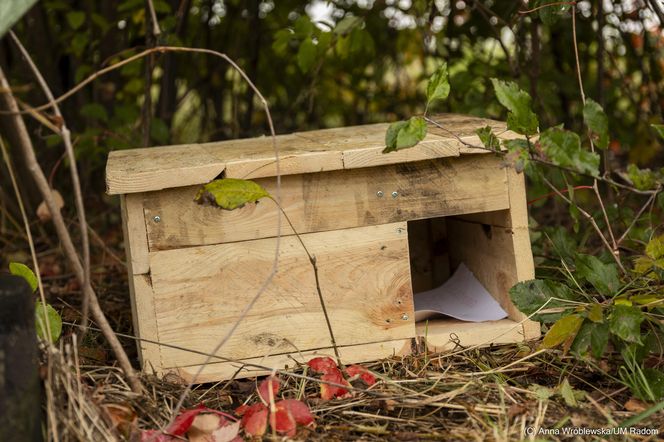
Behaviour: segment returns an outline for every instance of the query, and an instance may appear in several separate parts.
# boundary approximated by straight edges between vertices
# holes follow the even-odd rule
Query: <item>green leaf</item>
[[[2,37],[36,2],[36,0],[2,0],[0,3],[0,37]]]
[[[612,296],[620,289],[620,282],[618,276],[618,271],[615,264],[605,264],[597,258],[590,255],[578,254],[575,261],[576,274],[588,281],[601,294],[608,297]]]
[[[540,309],[546,304],[543,310],[569,307],[570,305],[558,299],[567,300],[575,300],[576,298],[572,291],[565,285],[552,280],[544,280],[537,279],[520,282],[511,288],[509,292],[511,300],[521,312],[529,316]],[[558,320],[565,312],[558,312],[556,313],[539,313],[533,316],[533,320],[549,323]]]
[[[274,36],[274,40],[272,46],[273,51],[278,55],[282,56],[286,54],[287,50],[294,35],[293,30],[285,28],[287,29],[281,29],[276,32]]]
[[[62,328],[62,320],[59,314],[50,304],[46,304],[46,308],[44,310],[44,305],[39,301],[37,301],[35,307],[35,321],[37,334],[39,338],[45,341],[48,340],[48,335],[47,330],[50,330],[51,339],[51,343],[56,343],[61,334]]]
[[[386,147],[382,153],[387,153],[415,146],[418,143],[425,138],[427,131],[426,121],[421,117],[413,117],[406,121],[401,121],[393,123],[388,127],[386,134]]]
[[[554,164],[576,170],[581,173],[598,176],[599,172],[600,156],[596,153],[590,152],[582,149],[579,136],[575,133],[558,128],[549,128],[540,135],[540,143],[546,154]]]
[[[311,38],[305,38],[301,43],[297,55],[297,59],[298,65],[302,72],[304,73],[308,73],[313,66],[316,60],[316,55],[317,51],[316,46],[313,42]]]
[[[429,80],[427,87],[427,104],[440,99],[445,99],[449,96],[450,89],[448,69],[447,64],[443,63],[432,75]]]
[[[591,99],[587,99],[586,103],[583,110],[584,121],[595,137],[595,144],[598,148],[605,149],[608,147],[609,142],[608,123],[608,119],[601,105]]]
[[[591,345],[591,335],[593,328],[595,324],[589,321],[584,321],[579,331],[576,336],[572,345],[570,349],[575,354],[583,358],[583,357],[587,356],[589,349]]]
[[[658,260],[659,259],[664,258],[664,234],[651,238],[646,247],[646,252],[647,256],[654,260]]]
[[[664,398],[664,372],[654,368],[644,368],[643,373],[646,381],[653,395],[655,400],[659,400]]]
[[[600,359],[603,355],[607,346],[610,332],[608,323],[594,323],[591,332],[591,348],[592,354],[596,359]]]
[[[567,341],[569,341],[575,338],[583,322],[584,318],[577,314],[573,314],[564,317],[555,322],[543,339],[542,344],[542,348],[553,348]]]
[[[344,35],[348,33],[357,27],[361,25],[364,21],[362,17],[355,16],[351,16],[347,15],[340,21],[336,25],[333,30],[334,33],[338,35]]]
[[[510,111],[508,115],[507,124],[507,128],[523,135],[536,135],[539,124],[537,117],[530,108],[531,98],[528,93],[520,89],[516,83],[512,82],[506,82],[493,78],[491,80],[493,84],[497,99],[502,105]]]
[[[486,148],[494,150],[500,150],[500,141],[497,137],[493,132],[491,126],[486,126],[475,131]]]
[[[554,24],[558,21],[562,14],[566,12],[570,7],[569,3],[563,2],[562,3],[557,0],[540,0],[533,3],[533,8],[540,7],[539,12],[539,16],[542,21],[545,25],[550,26]]]
[[[664,124],[651,124],[651,127],[655,130],[659,137],[663,139],[664,141]]]
[[[27,281],[33,293],[38,289],[38,281],[36,276],[34,272],[27,266],[21,263],[14,262],[10,262],[9,266],[9,270],[11,274],[22,277]]]
[[[588,319],[589,319],[593,322],[598,323],[602,323],[603,321],[603,310],[601,305],[599,304],[593,304],[588,311]]]
[[[582,399],[585,395],[584,391],[577,390],[575,391],[566,377],[559,386],[559,393],[564,400],[567,406],[572,407],[578,407],[579,405],[578,401]]]
[[[71,11],[66,14],[67,21],[72,29],[75,30],[79,29],[85,21],[85,13],[80,11]]]
[[[651,189],[655,187],[657,183],[657,176],[649,169],[642,169],[638,168],[635,164],[629,164],[627,168],[627,174],[629,179],[637,189],[642,190],[647,190]]]
[[[248,203],[256,202],[260,199],[266,197],[270,197],[269,193],[261,186],[255,182],[248,180],[229,178],[215,180],[203,186],[195,197],[195,201],[201,204],[210,204],[228,210],[233,210],[243,206]]]
[[[609,318],[609,328],[611,333],[619,337],[624,341],[634,343],[641,344],[641,322],[645,319],[643,314],[640,309],[634,307],[622,305],[615,305]]]

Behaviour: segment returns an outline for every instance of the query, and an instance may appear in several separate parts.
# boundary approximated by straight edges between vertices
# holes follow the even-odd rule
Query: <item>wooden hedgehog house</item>
[[[539,324],[526,319],[510,301],[508,291],[516,282],[534,278],[523,175],[505,167],[500,156],[468,145],[482,145],[474,131],[489,124],[501,139],[515,136],[500,122],[458,115],[442,115],[435,118],[446,130],[431,127],[425,139],[414,148],[382,154],[388,123],[277,135],[281,170],[281,205],[310,251],[316,256],[322,292],[343,363],[354,363],[409,353],[425,339],[429,349],[442,350],[465,346],[516,342],[539,337]],[[140,337],[139,352],[143,368],[163,373],[173,371],[190,380],[219,341],[228,332],[273,269],[279,214],[273,202],[266,200],[231,211],[197,204],[193,200],[203,184],[220,177],[252,179],[274,194],[276,189],[276,166],[271,137],[115,151],[109,155],[106,173],[108,194],[120,195],[135,332]],[[217,355],[202,371],[199,382],[266,374],[264,367],[285,368],[319,355],[334,355],[309,260],[287,223],[282,222],[279,270],[260,298]],[[506,319],[484,322],[465,322],[445,317],[415,323],[413,294],[440,285],[463,262],[508,314]]]

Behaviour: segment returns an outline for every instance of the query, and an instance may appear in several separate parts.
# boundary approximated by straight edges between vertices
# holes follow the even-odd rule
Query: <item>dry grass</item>
[[[352,398],[324,401],[319,399],[319,387],[315,381],[283,373],[283,397],[304,399],[316,416],[316,429],[300,429],[296,439],[333,441],[362,440],[455,440],[500,441],[529,439],[525,428],[596,427],[613,427],[636,413],[624,409],[631,395],[623,386],[601,372],[556,352],[542,353],[514,364],[535,351],[535,343],[528,345],[508,345],[469,351],[451,356],[426,354],[385,360],[367,365],[382,381],[369,389],[359,389]],[[116,367],[87,365],[79,360],[70,337],[66,344],[44,351],[47,370],[47,404],[49,427],[60,441],[125,440],[138,437],[139,430],[157,428],[167,422],[184,386],[176,377],[143,376],[148,392],[140,396],[133,394]],[[198,386],[187,399],[187,407],[203,402],[208,407],[230,412],[255,394],[255,378]],[[557,387],[566,379],[577,393],[578,406],[570,406]],[[660,412],[639,423],[641,427],[657,428],[664,434],[664,413]],[[548,435],[545,440],[564,440],[562,436]],[[634,440],[655,440],[636,436]]]

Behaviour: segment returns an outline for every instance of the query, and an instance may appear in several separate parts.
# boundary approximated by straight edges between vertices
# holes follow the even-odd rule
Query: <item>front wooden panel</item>
[[[304,242],[317,259],[322,293],[325,299],[337,343],[343,346],[409,338],[415,335],[406,223],[392,223],[384,225],[302,235]],[[209,353],[233,325],[272,269],[276,238],[258,240],[183,249],[151,252],[150,260],[158,334],[160,342]],[[282,237],[278,272],[262,296],[219,354],[233,359],[257,357],[330,347],[330,339],[316,291],[314,275],[306,255],[295,236]],[[163,367],[188,366],[201,363],[205,357],[162,346],[161,353]]]
[[[478,155],[417,162],[369,168],[286,176],[282,177],[282,205],[299,233],[326,231],[452,215],[499,210],[509,208],[506,174],[499,158],[493,155]],[[264,200],[230,212],[212,207],[201,206],[192,202],[200,186],[193,186],[144,194],[144,204],[149,245],[151,251],[256,239],[276,236],[278,211],[272,201]],[[274,177],[257,180],[274,195],[276,191]],[[281,233],[285,235],[293,233],[284,221]],[[377,191],[382,191],[384,196],[379,199]],[[395,199],[391,195],[393,191],[399,192]],[[154,216],[159,216],[159,222],[154,221]]]

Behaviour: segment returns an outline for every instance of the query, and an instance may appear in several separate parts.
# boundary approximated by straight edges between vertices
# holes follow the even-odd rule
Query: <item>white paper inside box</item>
[[[418,147],[386,155],[382,153],[386,124],[305,132],[276,138],[281,155],[281,205],[309,250],[316,256],[320,286],[343,361],[349,364],[412,352],[416,338],[426,339],[429,349],[441,350],[470,345],[521,341],[539,336],[539,325],[525,319],[509,301],[508,290],[515,282],[533,278],[523,177],[503,166],[499,156],[467,145],[481,144],[473,131],[488,124],[507,137],[503,123],[456,115],[445,115],[437,118],[460,138],[432,131]],[[198,145],[173,146],[112,152],[107,167],[108,191],[121,197],[135,332],[145,340],[139,345],[143,367],[161,372],[172,370],[189,379],[222,337],[226,335],[273,270],[278,233],[280,239],[279,269],[252,309],[204,371],[202,381],[261,374],[272,368],[291,367],[316,355],[333,354],[309,259],[292,230],[282,219],[280,233],[277,208],[269,199],[231,211],[196,204],[193,200],[201,185],[220,176],[253,179],[275,196],[274,157],[269,137]],[[442,318],[416,324],[412,294],[441,285],[462,262],[509,315],[504,320],[476,323]]]

